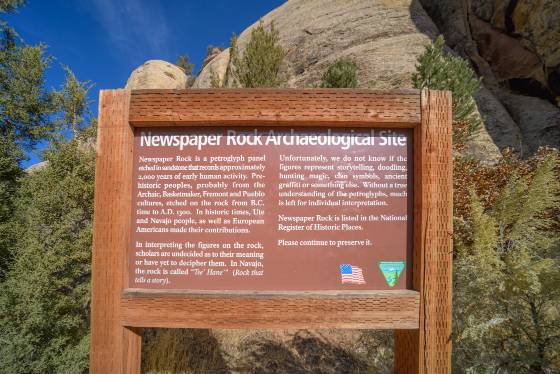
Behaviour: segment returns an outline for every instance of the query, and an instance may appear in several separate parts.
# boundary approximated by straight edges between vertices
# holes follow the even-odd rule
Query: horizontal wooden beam
[[[393,127],[413,127],[420,123],[420,91],[414,90],[392,91],[379,91],[351,89],[191,89],[187,90],[135,90],[131,92],[130,115],[129,120],[134,127],[182,125],[197,126],[235,125],[265,126],[270,125],[312,126],[362,126],[366,127],[389,125]]]
[[[419,292],[407,290],[384,291],[314,292],[221,292],[145,290],[129,289],[124,291],[121,303],[121,322],[124,326],[174,328],[269,328],[273,329],[298,328],[342,328],[365,329],[417,329],[419,325]]]

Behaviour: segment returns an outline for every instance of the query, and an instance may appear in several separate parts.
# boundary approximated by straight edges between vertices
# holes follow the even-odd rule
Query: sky
[[[90,81],[95,84],[90,96],[93,101],[91,107],[93,114],[97,116],[98,89],[123,88],[130,73],[148,59],[160,59],[172,62],[181,54],[188,54],[197,72],[206,55],[207,45],[223,46],[227,47],[232,33],[238,34],[271,10],[282,4],[286,0],[160,0],[30,0],[16,12],[3,17],[29,45],[42,43],[48,46],[47,53],[55,58],[46,74],[47,87],[59,88],[64,80],[63,64],[70,67],[80,81]],[[31,155],[31,159],[25,162],[24,167],[39,161],[38,155]]]

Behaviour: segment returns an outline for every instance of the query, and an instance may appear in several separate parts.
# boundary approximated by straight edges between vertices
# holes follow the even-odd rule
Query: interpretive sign
[[[411,154],[412,156],[411,130],[302,128],[257,128],[213,129],[168,128],[156,130],[137,129],[135,133],[131,246],[129,253],[129,285],[134,288],[233,290],[288,290],[405,289],[410,278],[406,264],[411,262],[412,234]]]
[[[91,373],[140,373],[141,328],[359,328],[395,330],[395,371],[406,373],[450,372],[452,187],[451,168],[451,102],[449,93],[440,91],[300,90],[223,89],[219,90],[101,90],[96,171],[92,288]]]

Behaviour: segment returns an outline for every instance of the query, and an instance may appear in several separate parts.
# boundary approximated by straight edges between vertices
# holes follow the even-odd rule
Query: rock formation
[[[344,56],[353,58],[359,67],[359,83],[361,88],[389,89],[411,87],[411,75],[415,68],[416,58],[424,50],[424,46],[438,35],[438,30],[417,1],[396,0],[387,1],[355,0],[351,1],[339,0],[325,2],[321,0],[291,0],[261,18],[267,24],[274,23],[279,32],[281,42],[287,52],[286,58],[289,80],[288,87],[306,87],[317,82],[328,66],[337,59]],[[212,72],[218,76],[223,77],[229,56],[229,50],[224,50],[201,71],[195,82],[195,87],[207,87]],[[257,22],[248,28],[239,35],[238,44],[241,51],[246,44]]]
[[[499,158],[499,149],[513,147],[526,157],[542,145],[558,147],[560,143],[560,111],[557,100],[560,100],[560,2],[556,0],[472,0],[456,1],[422,0],[337,0],[326,2],[322,0],[290,0],[261,18],[267,24],[274,23],[280,34],[280,40],[286,51],[286,67],[289,78],[287,87],[308,87],[318,82],[322,74],[332,62],[341,57],[350,57],[357,63],[359,70],[359,87],[377,89],[410,88],[417,57],[423,52],[425,46],[442,32],[450,48],[471,61],[475,69],[483,79],[484,86],[476,97],[478,109],[485,126],[468,145],[469,152],[478,158],[491,162]],[[152,59],[134,71],[127,83],[127,88],[185,88],[188,77],[176,65]],[[222,84],[229,61],[229,49],[212,48],[209,52],[192,88],[208,88],[217,83]],[[256,22],[240,34],[238,44],[241,52],[248,41]]]
[[[426,46],[440,33],[417,0],[389,0],[374,2],[368,0],[338,1],[325,2],[320,0],[291,0],[262,18],[266,25],[273,21],[279,31],[281,43],[287,51],[286,62],[289,78],[288,87],[308,87],[318,82],[324,71],[339,57],[350,57],[357,63],[359,70],[359,88],[386,89],[412,88],[411,76],[415,69],[416,60]],[[501,129],[505,127],[510,129],[509,137],[519,137],[519,132],[514,123],[490,92],[486,92],[482,101],[488,111],[480,113],[491,125],[495,124]],[[195,80],[194,88],[211,87],[211,76],[223,80],[229,60],[229,51],[227,48],[205,65]],[[491,129],[483,129],[467,147],[474,156],[491,162],[499,158],[499,150],[494,141]],[[239,47],[242,51],[250,36],[251,30],[259,23],[255,23],[240,34],[238,41]],[[494,118],[492,113],[506,113],[499,118]],[[511,144],[501,141],[500,146]]]
[[[212,88],[212,79],[216,80],[223,84],[223,80],[229,61],[229,48],[218,53],[213,55],[209,55],[205,61],[200,74],[196,78],[193,84],[192,88]]]
[[[149,60],[132,72],[126,84],[126,88],[131,89],[183,89],[187,87],[187,83],[188,77],[182,69],[175,65],[162,60]]]
[[[410,78],[415,69],[416,58],[423,52],[424,46],[441,33],[445,35],[448,45],[461,55],[471,60],[476,70],[484,79],[484,86],[477,96],[478,108],[485,126],[469,145],[468,150],[478,158],[491,161],[499,157],[499,149],[512,146],[526,156],[542,145],[558,146],[560,142],[558,123],[554,121],[560,111],[553,103],[559,94],[560,72],[560,2],[553,0],[532,1],[526,0],[476,0],[458,2],[423,0],[386,0],[382,1],[356,0],[348,1],[290,0],[261,18],[267,24],[274,22],[280,34],[281,42],[287,51],[286,62],[289,78],[288,87],[307,87],[318,82],[325,69],[340,56],[350,57],[355,60],[359,68],[359,87],[378,89],[411,88]],[[229,49],[213,57],[209,56],[194,83],[195,88],[211,87],[212,78],[223,80],[229,60]],[[535,124],[534,105],[547,109],[547,115],[539,117],[551,122]],[[256,22],[239,35],[239,49],[243,49]],[[515,96],[516,108],[511,107],[511,93]]]
[[[522,155],[527,156],[543,145],[558,147],[560,143],[560,110],[558,106],[560,98],[560,2],[556,0],[476,0],[454,1],[421,0],[424,7],[444,35],[448,45],[464,57],[469,58],[493,97],[493,110],[499,116],[480,110],[491,121],[499,120],[500,126],[496,127],[490,122],[484,122],[495,143],[501,148],[508,146],[515,147]]]

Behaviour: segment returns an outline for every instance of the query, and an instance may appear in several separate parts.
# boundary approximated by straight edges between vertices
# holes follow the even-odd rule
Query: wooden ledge
[[[419,325],[419,293],[411,290],[379,291],[296,291],[292,292],[258,291],[201,291],[126,289],[121,300],[121,322],[123,326],[175,328],[261,328],[279,329],[296,328],[409,329],[417,329]]]
[[[297,126],[356,126],[377,127],[388,126],[406,128],[411,128],[419,124],[421,119],[420,90],[380,91],[361,89],[187,89],[185,90],[135,90],[131,92],[129,121],[135,127],[151,127],[177,125],[190,126],[223,126],[228,125],[267,126],[274,125]]]
[[[327,298],[333,297],[342,298],[370,297],[377,298],[389,297],[402,298],[419,297],[419,292],[412,290],[349,290],[303,291],[266,291],[212,290],[194,290],[172,289],[150,289],[128,288],[123,291],[123,298],[162,297],[193,297],[228,298],[250,297],[259,298]]]

